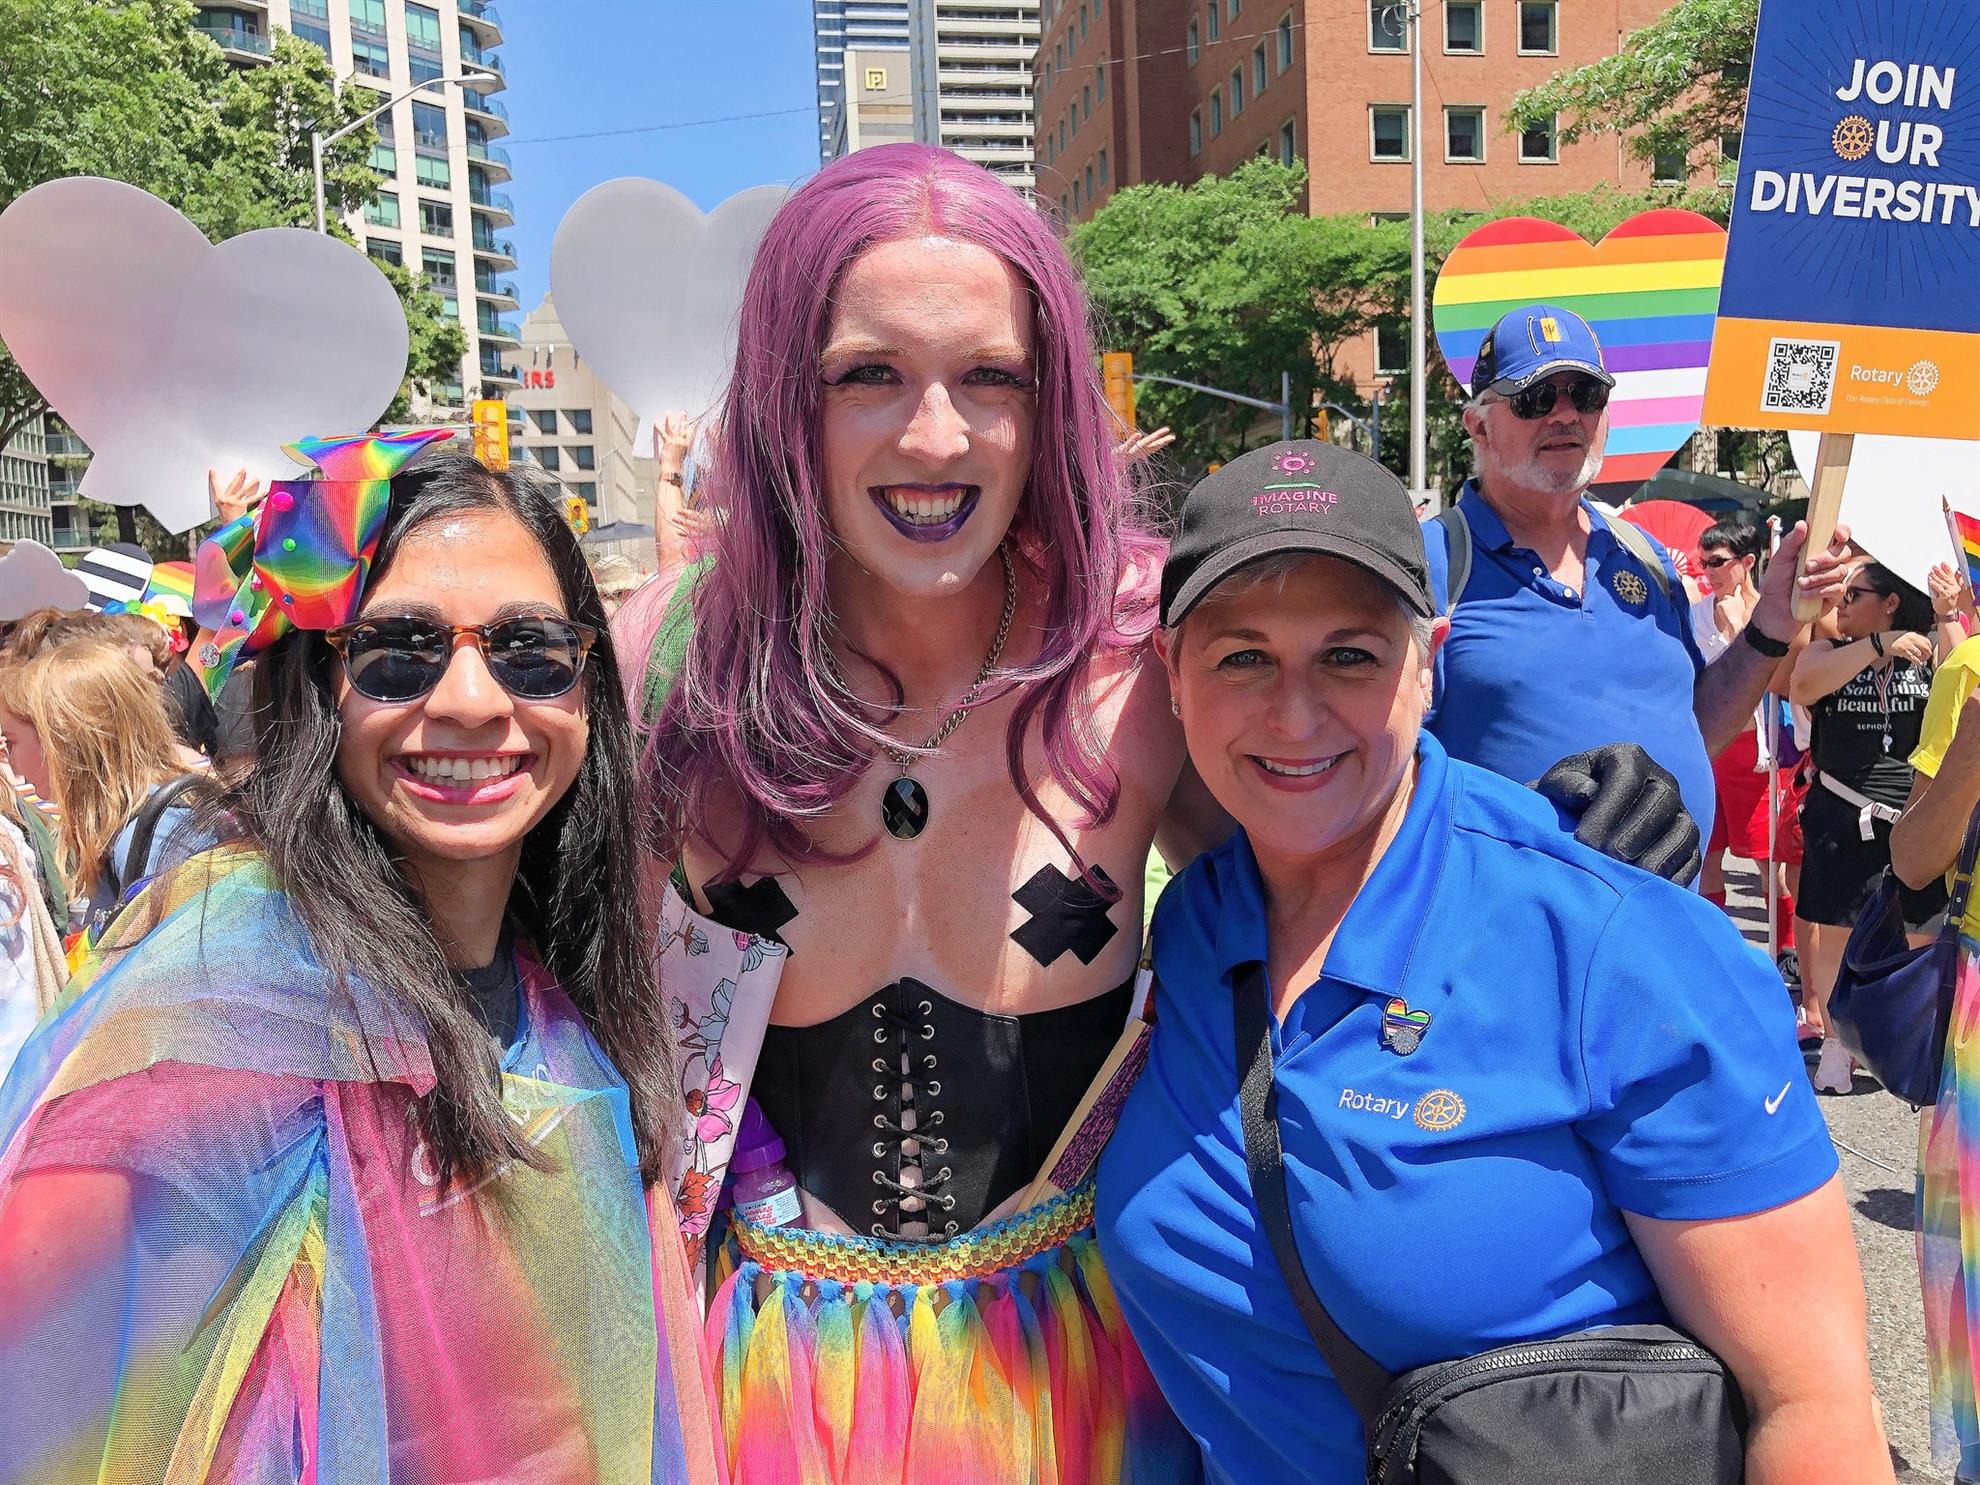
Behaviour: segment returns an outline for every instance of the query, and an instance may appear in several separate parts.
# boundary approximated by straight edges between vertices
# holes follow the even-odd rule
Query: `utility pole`
[[[1428,486],[1426,271],[1424,200],[1423,54],[1422,18],[1423,0],[1404,0],[1407,19],[1407,38],[1412,58],[1411,157],[1412,172],[1410,426],[1410,451],[1409,468],[1412,502],[1435,513],[1441,500]]]

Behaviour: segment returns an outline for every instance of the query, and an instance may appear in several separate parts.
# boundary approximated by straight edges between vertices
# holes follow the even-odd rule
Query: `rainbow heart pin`
[[[1403,1056],[1411,1055],[1417,1050],[1432,1021],[1431,1013],[1424,1010],[1412,1010],[1401,996],[1389,999],[1383,1015],[1382,1042],[1384,1047]]]
[[[1506,312],[1542,302],[1573,310],[1588,320],[1604,350],[1605,365],[1618,381],[1610,401],[1608,449],[1591,495],[1622,504],[1659,471],[1699,427],[1726,248],[1726,232],[1709,219],[1684,209],[1664,208],[1637,214],[1618,225],[1595,246],[1560,224],[1523,216],[1490,223],[1465,236],[1447,258],[1436,283],[1432,319],[1440,351],[1453,374],[1467,389],[1484,335]]]

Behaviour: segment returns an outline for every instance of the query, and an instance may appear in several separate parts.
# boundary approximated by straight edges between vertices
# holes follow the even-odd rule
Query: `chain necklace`
[[[1014,617],[1017,595],[1015,569],[1007,547],[997,549],[1004,569],[1005,597],[1001,616],[987,655],[974,681],[936,731],[915,750],[902,749],[883,739],[880,746],[901,773],[882,794],[882,823],[889,833],[899,839],[911,839],[923,833],[931,813],[927,789],[909,773],[915,762],[937,750],[963,722],[998,665]],[[853,692],[828,643],[822,650],[823,663],[836,685],[850,697]]]

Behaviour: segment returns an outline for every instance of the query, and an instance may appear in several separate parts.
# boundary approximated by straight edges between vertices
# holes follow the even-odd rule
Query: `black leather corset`
[[[953,1001],[913,978],[894,982],[843,1014],[814,1026],[768,1026],[751,1092],[785,1144],[787,1161],[800,1184],[858,1230],[885,1236],[900,1235],[904,1223],[923,1222],[935,1238],[971,1228],[1036,1175],[1125,1026],[1133,979],[1110,991],[1069,1007],[1018,1017],[986,1013]],[[903,1167],[919,1167],[920,1189],[903,1182]],[[902,1151],[908,1140],[918,1141],[919,1155]],[[925,1212],[912,1209],[916,1195],[926,1202]]]

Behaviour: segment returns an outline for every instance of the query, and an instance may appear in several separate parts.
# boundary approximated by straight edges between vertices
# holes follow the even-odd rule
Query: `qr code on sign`
[[[1771,341],[1769,363],[1761,405],[1763,411],[1824,415],[1830,411],[1840,344],[1832,341],[1812,341],[1775,338]]]

